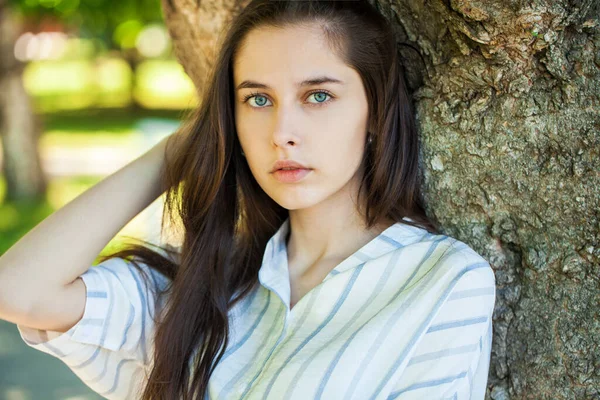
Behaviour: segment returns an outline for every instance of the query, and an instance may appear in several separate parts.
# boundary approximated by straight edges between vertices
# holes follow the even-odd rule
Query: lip
[[[307,176],[312,170],[304,168],[296,168],[298,169],[286,170],[277,170],[273,172],[273,176],[279,181],[285,183],[292,183],[297,182],[301,180]]]
[[[285,168],[286,168],[309,169],[311,169],[310,168],[300,163],[293,160],[278,160],[274,163],[273,168],[271,171],[272,173],[280,169]]]

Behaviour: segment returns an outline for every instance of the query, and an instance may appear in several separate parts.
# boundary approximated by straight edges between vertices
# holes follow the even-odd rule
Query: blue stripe
[[[468,319],[462,320],[451,321],[438,324],[439,325],[431,326],[427,331],[427,333],[448,329],[452,328],[459,327],[476,324],[480,323],[487,322],[488,318],[487,316],[479,316],[481,317],[476,317]]]
[[[348,296],[365,264],[362,264],[356,268],[351,277],[349,283],[337,301],[333,309],[325,320],[307,337],[303,341],[287,358],[282,364],[282,366],[275,372],[268,385],[262,399],[266,399],[275,381],[283,369],[289,362],[293,356],[297,354],[305,345],[325,327],[337,313],[339,309]]]
[[[447,348],[439,351],[427,353],[412,357],[408,364],[408,366],[416,364],[427,361],[437,360],[440,358],[460,354],[469,353],[477,350],[478,344],[472,344],[451,348]]]
[[[249,360],[244,367],[227,382],[223,387],[217,398],[226,398],[230,391],[234,389],[235,385],[256,362],[257,361],[256,357]],[[273,321],[273,330],[275,326],[275,322],[279,321],[281,315],[286,308],[280,306],[279,309]],[[273,292],[267,289],[267,297],[273,296]],[[264,338],[265,342],[269,339],[268,338]],[[279,305],[274,303],[275,307]],[[258,357],[258,353],[256,356]]]
[[[150,276],[152,280],[154,290],[156,291],[156,295],[158,296],[159,287],[158,284],[157,279],[155,275],[155,271],[151,268],[147,268],[148,273]],[[154,307],[149,307],[149,313],[151,318],[154,319],[156,314],[156,304],[155,302]]]
[[[399,311],[388,320],[384,328],[382,328],[370,347],[353,377],[343,398],[348,398],[353,395],[356,387],[362,375],[362,373],[367,367],[375,355],[377,349],[388,335],[392,332],[392,327],[412,302],[411,300],[420,294],[422,290],[418,289],[412,291],[413,295],[407,302],[402,304]],[[431,256],[440,243],[447,241],[447,237],[441,236],[430,245],[423,257],[408,279],[390,300],[386,306],[388,306],[398,299],[405,289],[413,280],[417,273],[431,258]],[[426,272],[425,277],[421,279],[420,288],[424,287],[432,278],[434,274],[431,270],[438,270],[440,267],[440,260],[452,246],[452,242],[433,264],[430,271]],[[367,324],[368,320],[359,330],[360,331]],[[459,248],[457,247],[452,251],[456,251]],[[354,334],[351,338],[354,338]]]
[[[409,386],[405,388],[390,394],[388,400],[396,399],[400,395],[408,391],[429,387],[433,387],[452,382],[458,379],[460,379],[466,376],[467,372],[463,370],[460,374],[446,377],[434,380],[425,381],[416,383]]]
[[[135,309],[132,304],[130,304],[129,315],[128,321],[124,332],[121,344],[119,345],[119,349],[123,348],[126,342],[127,335],[130,328],[134,319],[135,313]]]
[[[49,350],[58,357],[65,357],[66,355],[66,354],[57,348],[45,342],[41,343],[41,345]]]
[[[88,291],[87,293],[87,297],[92,298],[107,298],[107,293],[104,291]]]
[[[72,366],[73,369],[80,369],[86,367],[96,360],[97,357],[100,352],[100,347],[97,347],[92,355],[86,360],[78,364]],[[102,293],[103,293],[107,296],[98,295],[97,297],[102,298],[107,298],[108,296],[106,291],[89,291],[88,294],[91,293],[97,294]],[[93,268],[97,268],[98,267],[89,268],[87,272],[91,274],[95,274],[99,277],[101,276],[100,275],[98,271]]]
[[[146,365],[148,364],[148,358],[146,348],[146,331],[145,327],[146,323],[146,312],[147,302],[146,297],[143,292],[141,284],[138,277],[133,271],[132,267],[128,269],[135,281],[139,296],[140,296],[141,305],[142,309],[141,314],[141,324],[140,347],[141,347],[143,363]]]
[[[310,296],[309,301],[306,306],[302,306],[302,313],[300,318],[292,325],[293,321],[288,324],[284,327],[284,331],[282,334],[283,339],[279,347],[275,346],[273,350],[273,355],[268,358],[273,360],[279,352],[283,349],[287,348],[287,344],[294,336],[293,332],[296,332],[301,329],[306,320],[314,309],[314,304],[319,298],[319,294],[323,286],[322,285],[318,285],[303,297],[303,299]],[[301,310],[300,306],[296,305],[296,310]],[[291,331],[293,333],[289,335],[286,333]],[[298,304],[302,303],[299,300]]]
[[[249,299],[246,300],[241,309],[239,313],[240,315],[244,315],[248,310],[251,304],[253,303],[259,292],[259,288],[257,287],[258,288],[254,289],[250,295]]]
[[[92,379],[87,380],[86,383],[90,384],[98,382],[105,376],[108,370],[107,368],[108,362],[110,357],[116,353],[114,352],[105,350],[102,355],[105,355],[103,367],[99,375]]]
[[[131,398],[137,399],[141,398],[141,393],[136,393],[136,395],[132,397],[132,392],[133,388],[137,383],[140,379],[140,377],[136,375],[139,371],[143,375],[144,371],[142,367],[139,367],[135,369],[135,371],[131,374],[131,378],[130,380],[128,389],[127,394],[124,398],[125,399],[133,399]]]
[[[358,251],[329,272],[327,279],[335,276],[331,286],[318,285],[306,299],[292,310],[287,306],[285,236],[281,235],[266,254],[262,277],[269,285],[261,285],[237,307],[236,316],[241,315],[232,346],[226,349],[211,385],[211,392],[203,396],[207,400],[220,392],[217,398],[290,400],[298,396],[317,400],[342,395],[364,399],[396,399],[444,390],[445,399],[457,398],[457,384],[474,384],[476,368],[442,368],[452,361],[491,347],[491,316],[470,312],[444,317],[459,319],[441,323],[445,302],[464,299],[467,312],[470,299],[487,302],[496,293],[485,270],[486,287],[470,288],[477,279],[470,279],[471,274],[454,283],[455,275],[467,273],[462,268],[475,268],[467,263],[484,261],[467,252],[462,252],[446,262],[446,255],[453,254],[451,238],[444,235],[432,235],[416,229],[412,237],[400,230],[380,235],[364,252]],[[81,329],[69,331],[73,347],[56,349],[50,346],[48,352],[78,365],[69,367],[75,370],[83,368],[86,384],[93,384],[107,397],[116,396],[137,397],[133,390],[144,371],[134,358],[148,359],[146,346],[151,340],[146,331],[159,308],[153,313],[150,294],[144,282],[153,284],[157,291],[163,275],[150,273],[150,282],[130,269],[136,288],[127,272],[116,270],[121,265],[108,263],[93,269],[103,285],[88,292],[87,298],[110,299],[107,303],[90,303],[91,317],[80,320]],[[490,328],[484,336],[457,347],[427,349],[421,343],[420,348],[426,354],[414,355],[415,346],[425,333],[451,333],[483,326],[479,322],[487,322]],[[442,362],[438,374],[431,371],[418,376],[416,380],[405,380],[404,366],[426,367],[424,362]],[[413,256],[407,260],[395,253],[388,256],[391,246],[419,243],[419,252],[412,247],[402,252]],[[122,349],[129,343],[136,344],[135,356],[127,356],[121,351],[100,351],[107,346]],[[414,318],[414,308],[430,290],[427,309]],[[129,313],[125,316],[126,304],[119,304],[121,293],[130,299]],[[370,372],[381,359],[386,369],[375,375]],[[367,262],[379,258],[375,271],[369,276]],[[389,342],[396,343],[397,335],[405,335],[401,343],[388,349]],[[407,268],[401,279],[392,274],[399,268]],[[84,335],[88,337],[96,346],[77,341]],[[137,344],[127,335],[135,329]],[[419,260],[424,253],[438,247],[427,256]],[[409,315],[410,328],[403,322]],[[489,267],[489,263],[481,263],[478,268]],[[281,298],[283,306],[275,299],[274,294]],[[349,306],[352,315],[345,316]],[[136,334],[141,323],[141,336]],[[450,238],[451,246],[443,245]],[[385,262],[380,256],[386,252]]]
[[[280,253],[284,251],[285,249],[287,252],[285,237],[288,234],[284,234],[283,231],[279,240],[279,245],[278,252]]]
[[[117,367],[115,376],[112,387],[107,391],[103,393],[98,393],[101,395],[105,397],[110,394],[114,393],[118,387],[120,377],[121,369],[125,363],[131,362],[135,361],[131,359],[122,359],[119,363]]]
[[[97,357],[100,352],[101,348],[97,346],[96,345],[94,353],[86,360],[78,364],[74,365],[70,365],[71,368],[76,369],[80,369],[85,367],[89,365],[96,360]]]
[[[320,399],[328,382],[340,359],[353,340],[371,320],[367,320],[359,328],[355,330],[338,351],[326,370],[327,371],[320,382],[315,399]],[[425,260],[428,258],[428,254],[434,249],[441,240],[441,238],[438,242],[434,242],[431,246],[419,265],[414,270],[394,296],[384,307],[389,306],[407,286],[411,283]]]
[[[367,255],[360,251],[358,251],[354,253],[353,256],[357,258],[363,263],[367,262],[371,260],[371,257]],[[336,267],[337,269],[337,266]]]
[[[364,302],[360,309],[357,312],[340,330],[340,332],[347,332],[350,328],[371,305],[377,295],[380,294],[383,287],[388,280],[392,272],[396,266],[398,257],[402,254],[402,251],[396,251],[390,259],[389,262],[370,295]],[[329,341],[325,343],[310,357],[305,360],[293,378],[283,398],[288,399],[291,397],[301,377],[312,361],[316,358],[315,354],[321,354],[337,340],[339,340],[338,336],[334,336]],[[328,368],[325,372],[323,382],[329,379],[337,360],[335,363],[330,363]],[[316,398],[319,398],[322,394],[324,384],[318,387]]]
[[[469,298],[487,295],[494,295],[495,291],[495,287],[485,287],[483,288],[477,288],[464,290],[455,292],[449,296],[448,301],[456,300],[465,298]]]
[[[240,398],[241,400],[247,394],[252,387],[252,385],[257,378],[262,374],[269,359],[270,359],[282,340],[284,339],[286,333],[285,322],[285,316],[284,319],[284,326],[275,344],[271,349],[269,353],[263,362],[263,365],[254,376],[249,384],[245,388],[244,392]],[[279,321],[280,316],[282,311],[286,311],[289,310],[285,307],[281,307],[276,316],[275,321]],[[320,287],[316,287],[315,290],[311,291],[311,299],[316,298],[316,294],[320,291]],[[238,373],[236,376],[237,381],[242,376]],[[245,369],[246,370],[251,366],[248,363]],[[309,303],[313,304],[313,300]]]
[[[98,318],[83,319],[80,321],[81,325],[96,326],[104,326],[103,332],[100,341],[100,346],[103,346],[107,333],[107,327],[110,323],[110,318],[107,317],[106,319]],[[97,347],[91,356],[86,360],[78,364],[72,366],[73,369],[80,369],[86,367],[96,360],[96,359],[100,353],[100,347]],[[134,307],[130,304],[129,316],[123,339],[119,348],[122,348],[125,342],[127,333],[134,319],[135,311]],[[105,291],[88,291],[88,297],[95,298],[107,298],[109,294]],[[109,272],[115,276],[120,283],[121,281],[118,276],[104,265],[100,264],[96,268],[100,268]],[[105,366],[101,374],[96,379],[103,377],[106,372],[106,359],[105,362]],[[109,281],[108,290],[112,291],[115,289]],[[88,271],[98,274],[100,274],[92,268]],[[112,308],[109,304],[109,316],[111,313]],[[111,304],[112,303],[114,295],[110,297]]]
[[[240,348],[241,348],[244,343],[251,337],[254,332],[256,328],[262,320],[267,310],[270,303],[271,296],[267,296],[267,300],[260,314],[256,317],[254,322],[250,328],[237,344],[233,346],[225,352],[220,362],[224,362],[228,357]]]
[[[102,330],[102,331],[99,343],[100,346],[104,347],[105,341],[108,331],[110,324],[111,317],[114,304],[114,294],[111,293],[109,296],[109,306],[105,318],[106,322]],[[100,264],[95,267],[100,269],[105,270],[115,276],[118,281],[120,281],[116,273],[101,264]],[[112,292],[115,289],[110,286],[110,281],[107,281],[109,285],[107,289]],[[101,280],[106,278],[100,277]],[[99,274],[96,270],[95,272]]]
[[[403,245],[397,241],[390,237],[383,234],[380,234],[377,238],[394,246],[398,248],[404,247],[403,246]]]
[[[444,304],[444,300],[448,295],[448,294],[454,287],[459,279],[468,272],[475,269],[489,267],[489,263],[484,261],[472,264],[463,268],[452,280],[442,295],[438,298],[437,302],[432,311],[418,329],[402,352],[384,378],[380,383],[370,399],[375,399],[390,379],[393,374],[395,373],[414,344],[425,328],[431,321],[437,313],[440,307]],[[415,300],[412,298],[407,307]],[[414,290],[418,293],[421,290]]]
[[[310,300],[307,305],[303,307],[301,316],[298,320],[292,327],[291,322],[284,334],[285,338],[285,339],[281,345],[280,344],[279,350],[286,348],[287,344],[292,338],[294,336],[293,333],[288,336],[285,336],[285,333],[290,332],[288,331],[297,332],[301,328],[310,314],[314,309],[314,305],[318,298],[319,298],[319,294],[323,286],[321,285],[317,285],[314,291],[310,291],[305,297],[310,294]],[[293,390],[295,381],[294,379],[294,383],[290,382],[287,391]]]

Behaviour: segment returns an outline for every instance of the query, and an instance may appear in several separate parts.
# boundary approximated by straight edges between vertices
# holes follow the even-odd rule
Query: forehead
[[[238,85],[242,80],[257,80],[263,82],[276,82],[279,78],[288,81],[298,82],[307,76],[320,75],[332,75],[342,80],[349,79],[349,68],[330,48],[322,31],[317,24],[309,26],[295,26],[283,28],[267,27],[260,27],[250,31],[242,42],[238,53],[233,64],[234,84]]]

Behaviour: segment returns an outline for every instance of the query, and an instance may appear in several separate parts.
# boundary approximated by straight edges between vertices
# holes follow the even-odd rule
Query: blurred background
[[[198,101],[194,85],[175,58],[158,0],[24,0],[20,1],[0,0],[0,255],[46,217],[84,191],[142,154],[164,137],[175,131],[188,110],[196,106]],[[25,345],[20,337],[15,325],[0,320],[0,400],[49,399],[80,400],[101,398],[84,385],[62,362]],[[125,235],[160,243],[161,196],[126,226],[107,246],[103,252],[117,246]]]

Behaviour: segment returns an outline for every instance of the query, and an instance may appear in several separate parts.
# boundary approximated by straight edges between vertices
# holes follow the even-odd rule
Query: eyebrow
[[[326,83],[333,83],[343,85],[344,83],[343,81],[327,76],[317,76],[305,80],[297,84],[298,87],[302,87],[318,85]],[[247,88],[252,88],[269,90],[271,89],[268,85],[258,82],[250,80],[245,80],[236,87],[236,91]]]

